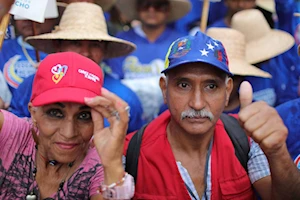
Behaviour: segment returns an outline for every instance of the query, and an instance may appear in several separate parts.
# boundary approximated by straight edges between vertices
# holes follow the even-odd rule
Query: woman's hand
[[[102,96],[98,96],[94,98],[86,98],[85,103],[92,108],[92,112],[91,110],[94,126],[94,136],[93,141],[96,148],[101,159],[105,172],[105,180],[106,184],[111,184],[109,183],[115,182],[121,179],[124,173],[122,163],[122,159],[124,142],[128,126],[129,118],[129,107],[127,103],[120,98],[114,94],[103,88],[101,89]],[[104,124],[103,119],[107,118],[110,124],[109,127],[104,128]]]

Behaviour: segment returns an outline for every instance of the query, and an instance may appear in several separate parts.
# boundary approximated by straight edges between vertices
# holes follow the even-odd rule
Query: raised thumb
[[[240,106],[240,110],[241,110],[252,103],[253,97],[253,92],[251,84],[247,81],[243,81],[240,86],[239,93]]]

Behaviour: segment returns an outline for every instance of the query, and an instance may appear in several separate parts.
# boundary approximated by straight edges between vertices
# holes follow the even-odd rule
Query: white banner
[[[48,1],[49,0],[15,0],[15,1],[10,11],[10,14],[22,17],[23,18],[27,19],[41,23],[44,23],[45,17],[45,13]]]

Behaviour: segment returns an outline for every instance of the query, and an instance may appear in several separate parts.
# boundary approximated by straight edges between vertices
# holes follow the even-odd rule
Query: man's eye
[[[88,121],[92,119],[91,112],[83,112],[79,114],[78,119]]]
[[[61,110],[57,109],[51,109],[46,112],[48,116],[58,118],[63,118],[63,112],[62,114]]]
[[[217,85],[215,84],[211,84],[207,85],[207,88],[211,90],[218,88],[217,87]]]
[[[179,87],[183,88],[187,88],[188,86],[188,84],[186,83],[179,83]]]

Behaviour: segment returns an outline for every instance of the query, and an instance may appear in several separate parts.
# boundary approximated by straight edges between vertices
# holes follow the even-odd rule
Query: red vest
[[[179,172],[172,150],[167,138],[166,129],[170,119],[170,115],[169,111],[166,111],[147,126],[144,133],[140,151],[140,155],[138,165],[138,173],[134,199],[177,200],[185,200],[190,199],[188,192]],[[250,180],[246,172],[235,155],[232,143],[224,128],[223,123],[219,120],[216,124],[213,144],[211,156],[211,175],[212,188],[211,200],[227,199],[237,199],[242,200],[255,199]],[[131,134],[126,137],[126,142],[124,152],[126,153],[129,142],[133,134]]]

